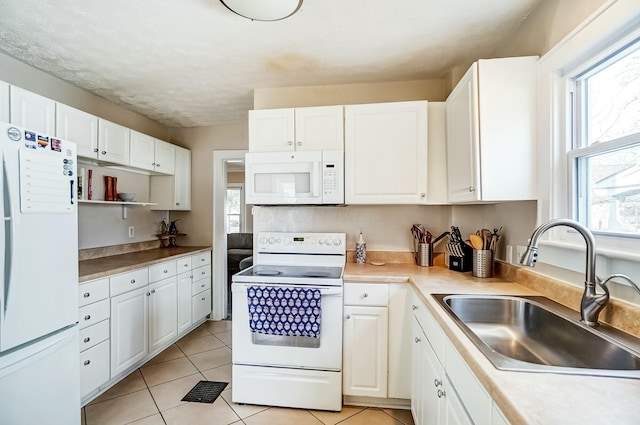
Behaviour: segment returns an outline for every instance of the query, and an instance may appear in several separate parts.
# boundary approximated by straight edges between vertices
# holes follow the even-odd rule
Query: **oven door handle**
[[[319,289],[322,296],[343,296],[343,287],[316,287],[304,286],[304,288],[309,289]],[[232,292],[245,292],[249,286],[274,286],[272,285],[260,285],[248,283],[243,283],[237,282],[232,284]],[[290,285],[285,285],[288,287],[293,287]]]

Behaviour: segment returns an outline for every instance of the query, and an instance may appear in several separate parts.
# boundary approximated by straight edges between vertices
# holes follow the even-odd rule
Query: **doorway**
[[[228,215],[226,208],[227,204],[227,188],[230,180],[236,180],[244,169],[244,155],[247,150],[225,150],[213,152],[213,203],[212,207],[213,221],[213,253],[214,257],[213,276],[213,285],[212,320],[223,320],[229,316],[228,303],[230,296],[228,292],[227,279],[228,268],[227,263],[227,241]],[[245,216],[244,229],[251,229],[253,223],[249,208],[244,207]],[[233,177],[228,173],[234,173]]]

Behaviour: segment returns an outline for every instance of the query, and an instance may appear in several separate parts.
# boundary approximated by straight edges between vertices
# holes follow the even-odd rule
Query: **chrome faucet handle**
[[[600,313],[606,306],[610,298],[609,289],[604,285],[599,277],[595,276],[595,283],[585,282],[585,290],[582,297],[580,306],[581,318],[581,322],[585,323],[586,325],[594,327],[598,326],[598,318]],[[603,287],[604,293],[600,294],[596,293],[596,285]]]

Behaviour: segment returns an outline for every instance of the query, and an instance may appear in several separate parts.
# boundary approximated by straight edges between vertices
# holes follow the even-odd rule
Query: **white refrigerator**
[[[0,151],[2,166],[0,174],[0,207],[3,211],[4,222],[0,227],[0,276],[2,280],[0,287],[0,425],[55,424],[67,425],[80,423],[80,396],[78,323],[78,252],[77,221],[76,144],[0,122]]]

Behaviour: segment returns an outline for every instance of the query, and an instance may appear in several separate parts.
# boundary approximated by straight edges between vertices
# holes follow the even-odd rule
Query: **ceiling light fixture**
[[[233,12],[248,19],[260,21],[275,21],[287,18],[299,10],[302,4],[303,0],[220,0],[223,5]]]

